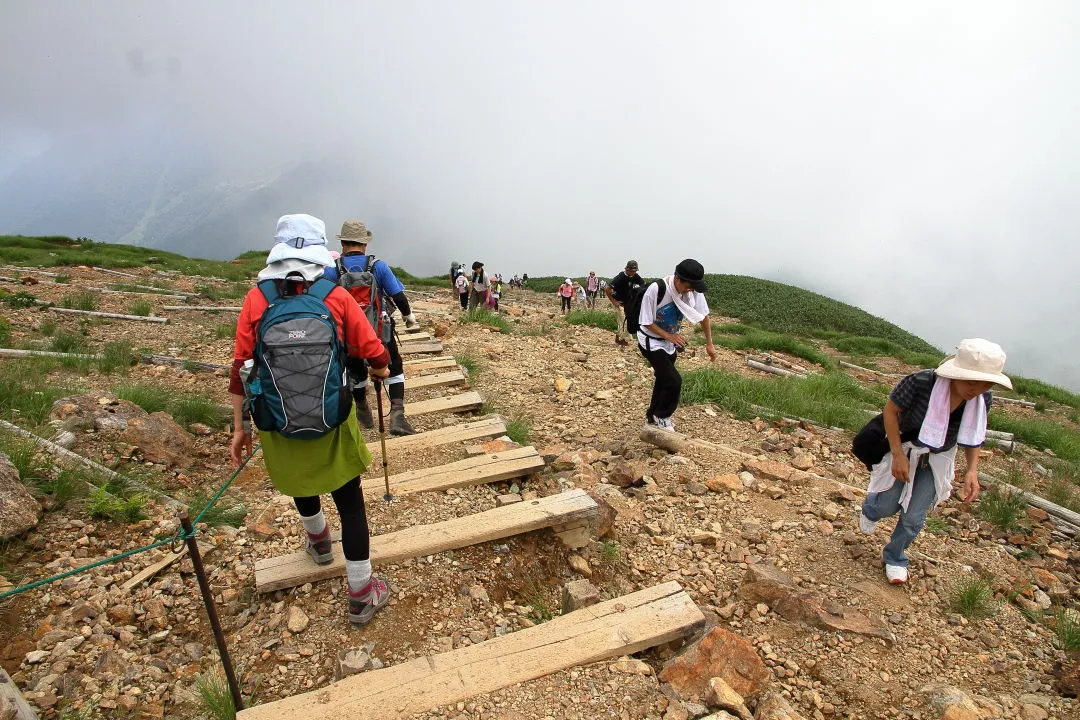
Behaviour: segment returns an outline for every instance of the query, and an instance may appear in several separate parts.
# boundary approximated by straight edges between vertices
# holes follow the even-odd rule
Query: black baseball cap
[[[685,259],[676,266],[675,271],[675,275],[680,279],[687,283],[695,290],[699,292],[706,292],[707,288],[703,280],[704,272],[703,266],[697,261],[693,259]]]

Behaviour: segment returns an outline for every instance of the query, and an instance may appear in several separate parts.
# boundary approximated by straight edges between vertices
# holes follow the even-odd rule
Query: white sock
[[[354,592],[364,587],[370,578],[372,573],[371,561],[370,559],[361,561],[346,560],[345,563],[349,589]]]
[[[321,509],[314,515],[309,517],[301,516],[301,519],[306,531],[311,535],[320,535],[326,528],[327,522]]]

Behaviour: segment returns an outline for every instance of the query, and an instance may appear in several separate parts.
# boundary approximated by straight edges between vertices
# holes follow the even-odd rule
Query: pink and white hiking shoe
[[[383,607],[390,599],[390,587],[386,581],[373,574],[368,581],[360,590],[356,591],[349,588],[348,593],[349,607],[348,618],[351,624],[363,625],[368,623],[377,611]]]

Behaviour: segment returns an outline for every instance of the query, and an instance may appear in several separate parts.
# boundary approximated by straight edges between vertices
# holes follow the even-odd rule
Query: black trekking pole
[[[385,422],[383,413],[382,384],[381,380],[374,380],[374,387],[376,392],[380,442],[381,444],[381,459],[384,477],[385,487],[384,501],[391,502],[393,497],[390,491],[386,442]]]

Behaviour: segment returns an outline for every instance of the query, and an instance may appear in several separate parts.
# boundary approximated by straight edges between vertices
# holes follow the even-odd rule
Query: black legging
[[[467,310],[469,298],[469,292],[465,292],[463,293],[459,293],[459,297],[460,305],[463,310]]]
[[[346,560],[360,561],[369,559],[370,551],[369,529],[366,514],[365,504],[359,475],[331,493],[341,520],[343,553]],[[320,496],[293,498],[296,508],[302,516],[309,517],[317,514],[321,508]]]
[[[665,350],[657,348],[646,351],[639,343],[638,347],[641,353],[654,369],[654,386],[652,392],[651,400],[647,413],[647,420],[652,420],[657,417],[670,419],[678,405],[681,391],[681,376],[675,367],[677,353],[668,354]]]
[[[390,377],[403,374],[403,360],[397,343],[396,324],[391,317],[391,339],[385,346],[390,356],[390,361],[388,367]],[[363,359],[350,356],[346,360],[346,366],[352,376],[357,379],[363,379],[367,373],[367,364]],[[404,399],[405,387],[404,382],[385,385],[390,399]]]
[[[562,310],[570,310],[571,306],[571,297],[561,296],[561,302],[562,300],[561,307]]]

